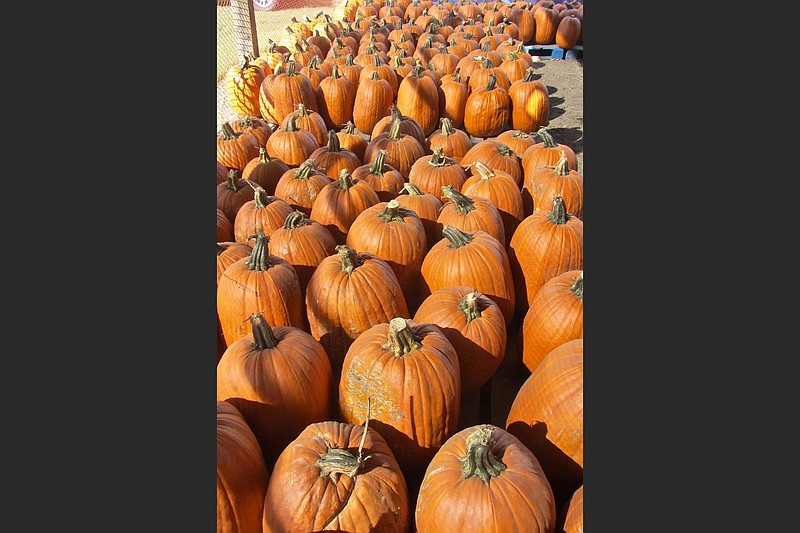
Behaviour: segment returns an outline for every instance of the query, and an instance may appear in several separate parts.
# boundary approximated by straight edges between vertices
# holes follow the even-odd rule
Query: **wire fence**
[[[341,4],[341,0],[217,0],[217,124],[234,119],[238,116],[230,106],[225,85],[225,76],[230,69],[243,61],[245,52],[255,57],[267,52],[270,41],[279,42],[287,32],[286,28],[295,20],[302,21],[307,17],[312,18],[320,12],[332,16],[336,7]]]

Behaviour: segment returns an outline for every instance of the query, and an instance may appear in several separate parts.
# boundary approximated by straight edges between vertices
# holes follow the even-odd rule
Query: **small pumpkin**
[[[261,147],[265,145],[269,137],[272,133],[273,129],[267,121],[257,116],[245,115],[229,121],[228,123],[235,133],[249,133],[255,137]]]
[[[402,120],[395,120],[390,131],[373,136],[368,144],[364,157],[365,163],[373,163],[381,150],[386,150],[385,161],[400,173],[407,180],[412,167],[416,161],[425,156],[423,146],[417,138],[409,134],[401,133]]]
[[[522,187],[524,175],[522,164],[520,159],[514,151],[507,145],[494,139],[485,139],[475,144],[464,156],[461,161],[461,165],[466,168],[470,167],[479,161],[484,163],[487,167],[494,171],[499,170],[511,175],[514,179],[518,187]]]
[[[488,198],[477,196],[468,196],[448,185],[442,187],[442,193],[447,200],[440,211],[437,221],[437,240],[442,238],[442,229],[447,225],[468,233],[478,230],[484,231],[495,238],[505,247],[506,243],[505,229],[501,215],[497,207]]]
[[[578,171],[577,158],[573,149],[569,146],[556,141],[544,126],[535,132],[535,135],[542,140],[526,149],[521,159],[521,163],[524,176],[531,176],[536,169],[556,165],[561,157],[562,153],[567,157],[567,164],[569,168]]]
[[[290,167],[296,167],[309,158],[314,151],[319,147],[316,137],[310,131],[297,127],[297,116],[291,113],[287,118],[282,127],[275,131],[269,139],[265,148],[271,154],[275,157],[280,159]]]
[[[375,191],[381,202],[387,202],[393,199],[402,191],[403,187],[406,182],[402,174],[391,166],[385,163],[385,159],[388,152],[385,150],[379,150],[373,162],[362,165],[352,171],[352,178],[355,180],[363,180],[369,184]]]
[[[306,131],[312,134],[318,147],[325,146],[328,140],[327,134],[328,130],[324,119],[320,113],[313,109],[311,109],[303,103],[299,103],[295,111],[291,115],[295,117],[295,123],[298,128]],[[288,116],[284,120],[281,125],[285,128],[288,121]]]
[[[399,121],[400,125],[400,133],[410,135],[417,139],[421,145],[425,144],[426,135],[419,123],[412,117],[402,114],[399,108],[392,102],[388,115],[379,120],[371,131],[371,140],[373,140],[379,135],[389,133],[394,125]]]
[[[362,180],[354,180],[350,171],[345,168],[340,171],[337,181],[331,182],[319,191],[312,207],[310,217],[327,227],[338,244],[344,244],[351,225],[358,215],[370,206],[377,204],[380,200],[374,189],[366,182]]]
[[[241,172],[249,161],[258,156],[259,142],[251,133],[239,133],[234,131],[228,122],[225,122],[220,125],[220,132],[217,136],[216,142],[217,152],[217,160],[228,169],[234,169]]]
[[[275,188],[281,176],[289,170],[289,166],[281,160],[274,157],[270,157],[264,147],[260,147],[258,156],[250,161],[243,170],[241,175],[242,179],[250,182],[263,188],[269,194],[274,194]]]
[[[233,224],[234,234],[234,240],[239,243],[248,244],[251,236],[261,230],[265,236],[269,237],[278,228],[282,226],[285,219],[293,210],[285,201],[275,196],[269,195],[262,187],[254,185],[254,199],[243,204],[238,211]]]
[[[313,205],[320,190],[333,181],[318,167],[313,159],[306,159],[299,167],[290,169],[283,174],[276,185],[274,195],[286,201],[293,209],[301,211],[309,216]]]
[[[432,154],[436,148],[442,148],[444,156],[451,158],[460,164],[464,156],[474,145],[468,134],[462,130],[454,128],[453,124],[448,116],[443,116],[440,121],[441,123],[441,129],[433,132],[427,139],[424,147],[427,154]]]
[[[494,140],[509,147],[520,159],[520,166],[522,156],[527,148],[537,143],[535,135],[514,129],[505,131],[493,139]]]
[[[480,161],[478,161],[471,166],[472,175],[464,183],[461,188],[461,193],[468,197],[483,197],[490,201],[498,210],[503,223],[505,238],[505,243],[507,247],[519,224],[525,217],[522,194],[513,177],[509,174],[500,170],[494,171]]]
[[[231,224],[231,229],[233,229],[233,223],[239,210],[245,203],[254,199],[254,189],[248,185],[245,181],[240,179],[239,174],[236,170],[229,170],[227,182],[217,184],[216,195],[216,201],[217,209],[223,212],[225,216]],[[235,240],[232,238],[225,240]]]
[[[232,224],[223,211],[218,208],[217,211],[217,243],[233,241],[233,226]]]
[[[447,186],[459,190],[468,177],[465,170],[457,161],[444,155],[444,149],[440,147],[434,150],[432,155],[422,156],[414,162],[408,174],[408,181],[417,187],[422,192],[436,195],[444,204],[448,199],[443,188]]]
[[[357,168],[362,165],[362,161],[356,154],[349,150],[341,147],[339,138],[334,130],[328,130],[328,139],[327,146],[322,146],[314,151],[310,156],[317,166],[325,171],[326,175],[333,180],[337,179],[342,170],[347,170],[352,173]]]
[[[428,252],[437,241],[436,236],[436,220],[443,204],[442,200],[436,195],[429,193],[425,193],[411,183],[406,182],[403,186],[403,192],[406,194],[398,194],[395,198],[400,205],[407,207],[416,213],[420,218],[425,229],[427,248]]]
[[[351,151],[357,155],[359,160],[363,162],[365,152],[368,142],[360,131],[355,126],[353,122],[349,121],[337,134],[341,146]]]

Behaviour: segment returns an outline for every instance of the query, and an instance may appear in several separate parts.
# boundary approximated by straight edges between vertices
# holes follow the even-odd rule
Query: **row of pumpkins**
[[[487,14],[520,4],[360,0],[346,3],[338,21],[324,15],[291,24],[296,49],[288,53],[275,43],[259,58],[248,57],[228,75],[229,100],[239,117],[221,124],[217,137],[217,280],[218,352],[217,375],[217,532],[416,531],[582,531],[583,435],[583,188],[574,151],[549,135],[547,91],[529,62],[518,79],[506,64],[531,60],[517,37],[483,40],[495,32]],[[517,393],[504,427],[484,423],[458,430],[462,397],[481,388],[493,377],[514,338],[530,375]],[[473,25],[461,40],[478,45],[474,69],[434,58],[452,54],[426,45],[445,27],[431,21],[414,31],[419,16],[451,21],[450,15]],[[508,95],[521,84],[532,86],[504,112],[493,96],[470,109],[469,99],[484,92]],[[406,15],[422,5],[427,14],[396,21],[386,8],[403,8]],[[463,106],[442,89],[447,83],[464,86]],[[565,5],[538,1],[529,12]],[[383,60],[400,42],[408,53]]]

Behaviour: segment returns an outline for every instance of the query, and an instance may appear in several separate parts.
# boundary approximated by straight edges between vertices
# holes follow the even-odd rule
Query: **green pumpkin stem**
[[[484,61],[483,64],[483,68],[488,69],[490,69],[494,67],[494,65],[490,57],[487,56]]]
[[[293,175],[294,179],[309,180],[312,170],[316,170],[315,161],[312,159],[307,159],[296,170]]]
[[[507,157],[508,157],[514,154],[513,150],[505,144],[499,143],[496,145],[498,151],[502,156]]]
[[[493,72],[492,75],[491,73],[487,82],[486,90],[489,91],[495,89],[497,79],[495,74]]]
[[[388,153],[386,149],[381,149],[376,156],[375,160],[370,168],[370,174],[378,176],[382,176],[384,172],[383,171],[384,166],[386,157]]]
[[[371,397],[367,397],[367,413],[360,443],[356,455],[346,449],[328,447],[327,452],[321,454],[315,465],[320,468],[320,476],[323,477],[329,476],[335,483],[340,475],[344,474],[353,479],[363,467],[365,462],[370,456],[363,456],[363,448],[368,431],[368,425],[371,414]]]
[[[412,75],[416,78],[421,78],[424,74],[423,75],[424,68],[421,62],[417,61],[414,67]]]
[[[377,215],[386,223],[395,221],[404,222],[404,218],[410,215],[409,211],[401,206],[394,198],[387,203],[385,208]]]
[[[352,121],[348,121],[342,131],[344,133],[354,135],[358,135],[356,128],[353,122]]]
[[[395,103],[390,104],[390,117],[391,121],[399,121],[403,119],[404,117]]]
[[[481,315],[478,306],[477,293],[473,290],[460,299],[457,309],[465,313],[467,322],[468,323],[475,319],[480,318]]]
[[[354,56],[352,52],[348,53],[345,59],[345,63],[343,63],[347,66],[354,66]]]
[[[337,251],[342,271],[346,272],[348,275],[352,273],[354,269],[358,268],[363,263],[358,257],[357,252],[351,248],[345,245],[338,245],[334,248]]]
[[[407,182],[403,185],[403,189],[408,192],[409,196],[420,196],[425,194],[415,185],[409,182]]]
[[[260,313],[252,313],[249,318],[252,327],[253,345],[259,350],[273,349],[277,346],[279,342],[269,324]]]
[[[564,224],[573,216],[567,213],[565,203],[561,195],[558,195],[553,198],[553,202],[551,212],[548,218],[552,223],[559,225]]]
[[[335,130],[331,129],[332,130],[328,130],[328,138],[329,142],[327,148],[328,152],[340,152],[341,150],[339,138],[336,134]]]
[[[440,118],[441,124],[441,135],[446,137],[455,133],[455,129],[453,128],[451,120],[446,117]]]
[[[268,247],[269,238],[263,233],[263,229],[259,227],[257,234],[249,236],[248,240],[254,239],[256,241],[250,256],[246,261],[249,270],[266,271],[274,265],[274,261],[270,259]]]
[[[347,168],[344,168],[339,172],[337,184],[342,190],[346,191],[356,183],[353,180],[352,175]]]
[[[450,241],[449,248],[459,248],[471,243],[474,235],[463,232],[457,228],[448,225],[443,228],[442,235]]]
[[[340,79],[341,75],[339,71],[338,64],[334,64],[332,70],[331,77],[336,80]]]
[[[583,284],[584,286],[583,278],[583,271],[581,271],[579,276],[573,283],[570,288],[570,289],[579,299],[583,300]]]
[[[220,125],[221,134],[222,140],[233,140],[239,137],[241,134],[234,131],[232,127],[229,122],[225,122]]]
[[[449,185],[446,185],[441,188],[443,195],[453,203],[456,210],[463,215],[475,210],[474,201],[469,197],[458,191]]]
[[[266,164],[272,161],[273,159],[269,157],[265,147],[261,146],[259,148],[259,152],[258,159],[260,163],[265,164]]]
[[[484,425],[476,430],[467,437],[466,442],[466,455],[461,459],[462,469],[462,478],[467,479],[473,476],[480,478],[484,483],[488,483],[490,479],[498,476],[506,467],[499,458],[494,455],[491,450],[495,443],[492,434],[494,430],[493,427]]]
[[[271,196],[267,194],[266,190],[261,187],[257,185],[253,187],[254,189],[254,201],[256,209],[263,209],[278,199],[274,196]]]
[[[387,341],[383,346],[383,348],[392,352],[394,356],[398,358],[414,350],[419,350],[422,346],[405,319],[401,317],[397,317],[392,319],[389,324]]]
[[[292,77],[296,76],[297,74],[295,71],[296,66],[296,62],[294,60],[290,60],[292,61],[289,61],[285,72],[284,71],[284,75]]]
[[[305,225],[310,224],[309,220],[303,212],[295,210],[287,215],[283,227],[285,229],[296,229]]]
[[[239,174],[237,170],[231,169],[228,173],[228,177],[225,188],[230,191],[235,193],[242,189],[246,185],[244,181],[239,178]]]
[[[557,144],[545,127],[542,127],[533,134],[542,138],[543,142],[543,148],[556,148]]]
[[[506,60],[513,61],[518,60],[519,58],[516,53],[512,52],[509,52],[507,57],[509,58]]]

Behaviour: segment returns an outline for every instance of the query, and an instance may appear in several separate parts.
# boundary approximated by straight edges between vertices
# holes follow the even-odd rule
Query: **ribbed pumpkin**
[[[270,157],[264,147],[260,147],[258,156],[250,161],[243,170],[241,176],[243,180],[247,180],[263,188],[269,194],[274,194],[275,188],[281,176],[289,170],[289,166],[281,160],[274,157]]]
[[[362,161],[356,154],[349,150],[341,147],[339,138],[334,130],[327,130],[328,141],[326,146],[322,146],[313,152],[310,157],[320,169],[324,169],[325,174],[333,180],[337,179],[341,171],[345,169],[352,173],[357,168],[362,165]]]
[[[307,158],[299,167],[290,169],[281,176],[275,188],[275,195],[288,203],[293,209],[301,211],[309,216],[320,189],[333,182],[321,169],[317,167],[314,160]]]
[[[308,333],[295,327],[272,326],[260,313],[254,313],[249,318],[252,332],[230,344],[217,366],[217,401],[228,401],[237,408],[248,423],[260,445],[267,467],[271,468],[281,451],[309,424],[329,419],[332,409],[331,401],[332,369],[323,347]]]
[[[503,223],[505,239],[504,243],[507,247],[520,222],[525,218],[523,207],[523,197],[513,177],[509,174],[500,170],[494,171],[480,161],[478,161],[471,166],[472,175],[462,184],[461,193],[468,197],[483,197],[490,201],[498,210]]]
[[[440,211],[437,221],[437,240],[442,238],[442,229],[446,226],[451,226],[468,233],[478,230],[482,230],[494,237],[505,247],[506,243],[505,229],[501,215],[497,207],[488,198],[477,196],[468,196],[449,186],[443,186],[442,191],[447,200]]]
[[[217,242],[226,242],[234,240],[233,233],[233,225],[221,209],[217,209]]]
[[[521,164],[521,159],[526,149],[538,142],[534,134],[530,134],[519,130],[507,130],[493,139],[494,140],[509,147],[520,159],[520,166]]]
[[[486,166],[492,170],[499,170],[507,173],[513,177],[518,187],[522,187],[524,175],[520,159],[514,151],[508,146],[494,139],[485,139],[474,145],[464,156],[461,161],[461,165],[466,168],[471,166],[479,161],[483,162]]]
[[[550,6],[540,6],[534,11],[535,29],[534,39],[536,44],[554,44],[558,23],[558,12]]]
[[[400,194],[395,198],[400,205],[407,207],[415,212],[420,218],[425,229],[427,246],[428,251],[437,242],[436,235],[436,222],[438,215],[443,203],[438,196],[428,193],[424,193],[411,183],[405,183],[403,187],[404,194]]]
[[[497,77],[492,73],[486,85],[478,88],[471,93],[467,100],[465,108],[464,128],[470,135],[480,138],[487,138],[497,135],[509,127],[512,108],[512,101],[507,91],[496,85]]]
[[[352,178],[355,180],[363,180],[369,184],[375,191],[382,202],[387,202],[393,199],[401,192],[403,187],[406,182],[402,174],[391,166],[385,163],[385,159],[387,154],[387,150],[379,150],[373,162],[362,165],[352,171]]]
[[[348,53],[344,58],[343,62],[337,62],[339,73],[343,76],[349,79],[353,87],[354,93],[356,93],[360,84],[360,73],[363,67],[353,62],[354,57],[352,53]]]
[[[531,57],[527,52],[521,56],[514,52],[510,52],[507,60],[502,63],[499,68],[506,76],[508,80],[510,90],[510,85],[517,81],[522,79],[526,76],[528,68],[531,68],[532,64]]]
[[[454,347],[436,325],[414,322],[399,315],[373,326],[359,336],[349,348],[343,362],[342,374],[339,384],[339,410],[343,421],[353,424],[362,423],[365,416],[368,399],[372,399],[370,423],[387,441],[404,473],[410,487],[417,487],[428,464],[443,443],[455,433],[460,413],[460,372],[458,359]]]
[[[399,81],[393,68],[380,54],[373,54],[369,60],[364,64],[359,76],[359,85],[368,79],[372,79],[372,74],[376,73],[379,78],[387,81],[392,91],[392,97],[393,101],[397,97],[398,91]]]
[[[452,126],[459,129],[463,126],[466,103],[470,93],[468,84],[462,81],[460,73],[456,73],[449,79],[445,80],[443,79],[438,89],[439,95],[439,116],[447,119],[452,122]]]
[[[491,378],[503,360],[507,342],[507,335],[505,319],[500,309],[494,301],[471,287],[451,286],[436,290],[421,303],[413,318],[417,323],[429,323],[437,325],[454,347],[458,356],[461,373],[461,388],[462,396],[467,395],[477,390]]]
[[[524,176],[531,176],[536,169],[556,165],[561,157],[562,151],[567,158],[568,168],[578,171],[577,158],[573,149],[567,145],[555,141],[546,128],[543,127],[535,132],[535,135],[542,140],[528,148],[523,154],[521,161]]]
[[[583,483],[583,383],[584,379],[583,356],[583,339],[575,339],[553,347],[520,388],[511,406],[506,422],[506,429],[524,443],[538,458],[552,487],[559,506],[566,502]]]
[[[271,135],[265,147],[267,152],[280,159],[290,167],[296,167],[309,158],[319,145],[313,134],[307,130],[299,128],[296,123],[297,117],[295,114],[290,114],[282,126]]]
[[[369,184],[362,180],[354,180],[350,172],[346,169],[342,169],[337,180],[327,185],[320,190],[312,207],[310,217],[327,227],[338,244],[344,244],[351,224],[359,214],[367,208],[378,203],[379,197]]]
[[[569,49],[574,47],[577,43],[581,32],[582,22],[577,16],[571,15],[560,19],[558,23],[555,38],[555,43],[560,47],[564,49]]]
[[[517,228],[508,246],[508,253],[515,284],[515,290],[518,314],[526,312],[535,295],[548,280],[565,272],[583,268],[583,222],[566,211],[563,198],[557,195],[551,202],[551,209],[547,211],[538,211],[524,218]]]
[[[432,533],[444,531],[471,531],[555,533],[556,509],[554,494],[537,457],[520,440],[500,427],[484,424],[463,429],[448,439],[428,465],[420,490],[415,510],[416,531],[420,533]]]
[[[310,333],[322,343],[331,361],[335,375],[339,377],[346,352],[355,339],[374,325],[386,322],[397,316],[410,317],[400,283],[388,263],[374,255],[357,251],[344,245],[337,245],[336,254],[326,258],[319,265],[310,279],[306,292],[306,303]]]
[[[495,66],[491,59],[487,57],[484,60],[483,68],[474,70],[470,77],[468,83],[470,89],[470,93],[474,93],[477,89],[487,88],[491,76],[495,77],[495,86],[502,89],[507,92],[511,83],[507,75],[499,66]],[[490,107],[487,111],[491,111]]]
[[[217,473],[216,494],[216,529],[218,533],[262,533],[262,518],[265,498],[270,477],[258,441],[239,410],[227,401],[217,401],[216,434],[216,469]]]
[[[425,257],[421,269],[420,298],[427,298],[432,292],[444,287],[453,286],[465,286],[475,288],[496,302],[502,311],[508,325],[513,317],[515,301],[514,284],[507,253],[501,241],[482,230],[466,233],[456,228],[448,226],[442,229],[444,238],[434,244]]]
[[[265,73],[260,68],[250,64],[252,56],[245,55],[242,63],[231,68],[226,75],[226,85],[228,100],[230,105],[234,112],[240,115],[253,115],[260,116],[259,101],[259,89],[265,77]]]
[[[218,184],[216,190],[216,205],[219,210],[223,212],[225,216],[231,224],[231,230],[237,214],[242,205],[254,199],[254,189],[245,182],[239,178],[239,173],[235,170],[230,170],[226,182]],[[227,240],[234,240],[232,238]]]
[[[432,154],[436,148],[442,148],[444,156],[451,158],[459,164],[466,153],[473,147],[473,143],[469,136],[462,130],[454,128],[449,118],[443,117],[441,120],[441,129],[433,132],[428,138],[424,147],[427,154]]]
[[[240,259],[229,266],[218,281],[217,296],[217,310],[225,339],[228,346],[249,333],[248,319],[254,313],[260,313],[272,326],[289,326],[302,328],[304,324],[300,302],[302,296],[298,276],[293,267],[285,260],[269,254],[267,237],[260,232],[256,236],[256,242],[249,257]]]
[[[511,9],[508,15],[509,20],[517,25],[518,29],[518,39],[525,44],[529,44],[534,41],[535,33],[535,20],[533,16],[533,12],[526,8],[531,5],[529,3],[528,6],[522,7],[515,7]]]
[[[389,115],[384,117],[376,123],[375,127],[371,130],[371,140],[374,140],[378,135],[391,133],[390,132],[395,123],[400,122],[400,133],[410,135],[416,139],[424,146],[426,138],[426,135],[417,121],[409,116],[402,114],[397,106],[393,103],[390,107],[390,111]]]
[[[535,131],[549,124],[550,107],[549,94],[547,88],[541,80],[536,78],[533,68],[528,68],[524,77],[512,83],[508,91],[511,102],[511,109],[510,124],[513,129],[529,132]]]
[[[426,137],[435,130],[439,122],[439,97],[437,85],[430,77],[423,74],[424,68],[418,64],[411,73],[404,78],[399,84],[396,103],[397,107],[402,114],[415,120],[420,126]]]
[[[318,147],[325,146],[328,141],[328,129],[324,119],[320,113],[313,109],[311,109],[303,103],[299,103],[296,110],[291,114],[296,118],[295,123],[298,129],[307,131],[312,134]],[[288,121],[288,115],[281,124],[284,130]]]
[[[410,512],[406,481],[394,455],[382,436],[371,428],[334,421],[325,421],[309,425],[286,447],[277,460],[271,477],[264,504],[263,533],[294,531],[313,532],[322,531],[364,531],[390,533],[409,531]]]
[[[370,134],[381,119],[390,115],[390,108],[393,104],[394,94],[389,83],[378,76],[377,72],[373,72],[369,78],[360,81],[356,91],[353,114],[353,123],[360,131]]]
[[[269,54],[275,57],[280,56],[281,58],[275,65],[272,73],[266,75],[259,89],[259,102],[260,114],[263,119],[272,125],[278,125],[281,121],[277,119],[275,107],[275,95],[274,84],[276,77],[284,72],[284,67],[283,56],[277,54]]]
[[[322,59],[318,56],[314,55],[300,70],[300,73],[309,79],[311,86],[315,93],[315,97],[318,96],[318,90],[320,83],[331,75],[330,66],[326,64],[323,64]],[[317,103],[318,109],[320,106],[319,99]]]
[[[337,133],[341,147],[348,149],[357,155],[359,160],[363,162],[364,155],[368,142],[360,131],[355,126],[351,120],[339,131]]]
[[[350,80],[341,74],[338,65],[334,65],[331,76],[322,80],[316,90],[316,96],[319,112],[329,129],[340,129],[352,120],[356,92],[356,88]]]
[[[387,262],[397,277],[411,313],[419,306],[418,292],[421,263],[427,251],[427,242],[424,227],[419,217],[414,211],[402,206],[395,200],[381,202],[366,209],[355,219],[347,235],[346,242],[348,247],[378,256]]]
[[[379,151],[386,150],[385,161],[399,172],[407,180],[412,167],[416,161],[425,156],[424,148],[418,139],[412,135],[400,133],[402,121],[398,120],[393,123],[390,133],[383,133],[373,136],[366,149],[364,158],[366,163],[374,163]]]
[[[435,149],[432,154],[421,157],[414,162],[408,175],[408,182],[414,185],[422,192],[436,195],[444,204],[448,199],[443,191],[443,187],[448,186],[459,190],[468,177],[463,167],[455,160],[444,155],[444,149],[440,147]]]
[[[573,494],[568,503],[566,508],[563,525],[563,533],[583,533],[584,528],[583,509],[583,485],[581,485]]]
[[[299,104],[302,104],[312,111],[318,111],[314,90],[309,79],[299,72],[296,61],[289,61],[284,72],[277,74],[271,82],[272,100],[274,107],[274,117],[278,124],[282,124],[287,116],[295,112]]]
[[[267,121],[257,116],[246,115],[227,121],[235,133],[250,133],[258,142],[260,146],[264,145],[273,131],[273,129]]]
[[[217,185],[227,180],[229,169],[222,164],[222,163],[217,160],[216,163],[216,170],[217,176],[216,183]]]
[[[566,153],[562,151],[562,156],[553,167],[547,166],[536,169],[529,175],[525,176],[524,185],[522,191],[522,197],[526,215],[539,210],[546,210],[550,208],[552,200],[556,195],[562,197],[565,205],[566,211],[578,218],[583,219],[583,177],[576,171],[569,168]]]
[[[238,211],[233,225],[235,242],[247,244],[251,241],[250,237],[260,230],[268,237],[278,228],[282,226],[285,219],[293,210],[283,199],[269,195],[261,186],[254,186],[254,199],[243,204]]]
[[[226,268],[239,259],[249,257],[252,252],[252,247],[246,244],[237,243],[230,241],[219,241],[217,244],[217,284]]]
[[[217,136],[216,141],[217,155],[217,161],[229,169],[234,169],[241,172],[250,160],[258,156],[259,150],[259,144],[257,139],[251,133],[239,133],[234,131],[228,122],[225,122],[220,125],[220,132]]]

